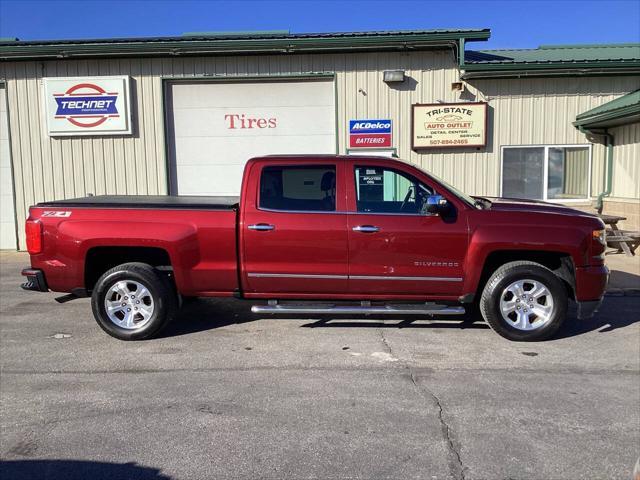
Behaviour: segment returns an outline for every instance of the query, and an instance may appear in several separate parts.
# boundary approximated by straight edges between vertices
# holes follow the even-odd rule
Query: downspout
[[[602,136],[605,138],[605,142],[606,150],[605,154],[606,170],[606,180],[604,190],[598,194],[596,202],[596,209],[601,215],[603,208],[603,202],[604,198],[610,196],[612,192],[613,166],[613,158],[614,154],[613,149],[614,143],[614,139],[613,135],[609,133],[607,129],[601,132],[599,132],[579,126],[579,131],[586,135],[587,134]]]
[[[459,39],[458,65],[460,70],[464,70],[465,68],[465,38],[463,37]]]

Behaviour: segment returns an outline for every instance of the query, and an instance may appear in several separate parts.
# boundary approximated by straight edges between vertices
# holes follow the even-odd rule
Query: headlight
[[[592,230],[591,252],[592,259],[604,260],[605,256],[606,244],[606,233],[604,229],[600,229],[598,230]]]
[[[592,238],[593,240],[598,242],[602,245],[606,247],[606,233],[604,229],[599,229],[601,230],[593,230],[592,233]]]

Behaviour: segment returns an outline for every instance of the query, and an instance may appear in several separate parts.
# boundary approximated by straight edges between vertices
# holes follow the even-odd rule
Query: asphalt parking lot
[[[140,479],[313,478],[326,479],[630,479],[640,448],[640,296],[608,296],[598,317],[578,323],[574,314],[557,339],[540,343],[515,343],[502,339],[482,323],[469,326],[456,320],[350,319],[278,319],[253,317],[248,305],[235,301],[200,300],[188,305],[160,339],[141,342],[122,342],[105,335],[93,321],[87,298],[58,306],[54,294],[25,293],[18,288],[20,269],[29,262],[27,255],[4,253],[0,255],[1,479]]]

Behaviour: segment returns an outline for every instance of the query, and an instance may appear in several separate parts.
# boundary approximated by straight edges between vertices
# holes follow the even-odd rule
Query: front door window
[[[426,203],[426,198],[433,193],[429,188],[412,177],[394,170],[381,167],[359,166],[355,168],[356,198],[357,212],[365,213],[425,214],[424,209]]]

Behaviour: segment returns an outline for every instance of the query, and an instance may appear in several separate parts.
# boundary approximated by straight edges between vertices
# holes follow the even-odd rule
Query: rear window
[[[260,183],[259,207],[263,209],[297,211],[335,211],[336,207],[335,193],[336,177],[336,165],[315,165],[313,166],[270,166],[263,168]]]

